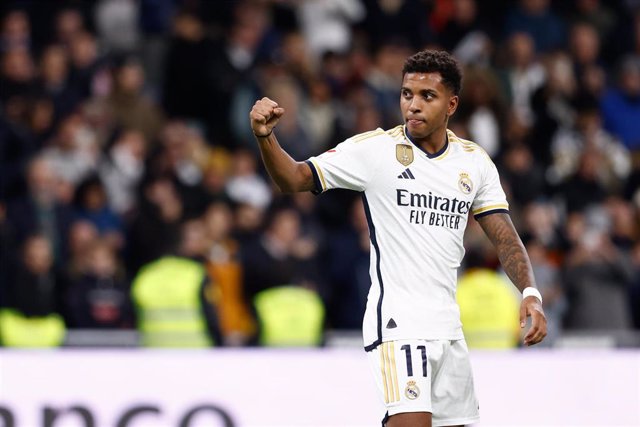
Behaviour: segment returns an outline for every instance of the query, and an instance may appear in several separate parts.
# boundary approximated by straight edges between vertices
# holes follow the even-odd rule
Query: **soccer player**
[[[528,256],[510,218],[505,194],[500,185],[497,169],[487,154],[475,143],[459,138],[447,128],[448,119],[457,110],[462,77],[459,65],[449,53],[426,50],[409,57],[404,64],[400,101],[404,124],[389,130],[378,129],[351,137],[325,153],[302,162],[295,161],[279,145],[273,130],[285,111],[273,100],[266,98],[257,101],[250,112],[250,122],[268,172],[283,192],[310,191],[320,193],[338,187],[361,192],[370,230],[371,252],[371,282],[362,334],[376,381],[388,411],[382,423],[388,427],[454,426],[477,422],[479,417],[467,347],[463,335],[455,297],[457,272],[464,254],[463,236],[470,211],[495,246],[504,270],[523,295],[520,311],[520,326],[524,328],[527,317],[531,317],[531,326],[524,338],[525,346],[539,343],[546,336],[546,320]]]

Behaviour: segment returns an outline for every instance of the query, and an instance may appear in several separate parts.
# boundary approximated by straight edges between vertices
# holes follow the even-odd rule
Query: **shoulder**
[[[451,130],[447,130],[448,139],[451,146],[451,148],[455,149],[460,152],[469,157],[474,158],[480,157],[491,162],[492,162],[490,157],[482,147],[476,143],[472,141],[461,138],[454,134]]]
[[[482,148],[478,144],[470,140],[464,139],[459,137],[451,130],[447,129],[447,136],[450,144],[455,145],[459,145],[464,151],[471,152]]]
[[[376,142],[388,142],[391,137],[393,131],[399,127],[397,127],[386,131],[380,128],[370,131],[354,135],[346,140],[345,142],[356,144],[367,142],[367,143]]]
[[[392,128],[385,130],[378,128],[374,130],[358,134],[348,138],[345,142],[359,143],[362,142],[387,142],[406,143],[403,125],[399,125]]]
[[[377,129],[352,136],[345,140],[333,149],[328,151],[327,153],[341,152],[359,152],[363,150],[370,152],[373,150],[383,149],[391,144],[398,138],[398,143],[402,142],[401,137],[401,128],[399,131],[394,128],[389,130]]]
[[[404,131],[404,125],[399,125],[395,127],[385,131],[386,136],[392,140],[393,142],[400,143],[406,143],[406,139]]]

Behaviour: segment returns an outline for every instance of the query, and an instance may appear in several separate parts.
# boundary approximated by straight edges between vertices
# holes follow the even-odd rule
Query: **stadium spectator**
[[[324,81],[318,78],[314,78],[309,83],[309,95],[304,108],[301,113],[301,119],[306,125],[310,142],[310,151],[315,152],[320,152],[330,148],[335,138],[338,131],[338,106],[334,99],[332,99],[329,85]]]
[[[55,172],[66,184],[72,186],[77,185],[95,169],[99,155],[97,141],[94,134],[79,114],[72,114],[61,121],[56,134],[52,140],[48,142],[42,153],[43,157],[48,161]]]
[[[31,47],[31,26],[28,14],[23,10],[18,9],[14,10],[11,10],[3,17],[0,32],[0,51],[2,53],[13,50],[29,50]]]
[[[291,347],[298,346],[318,346],[322,344],[324,337],[324,305],[317,293],[310,289],[298,286],[287,285],[274,287],[260,291],[254,298],[254,305],[259,325],[258,344],[265,346]]]
[[[578,86],[573,72],[571,59],[566,53],[560,52],[548,57],[545,63],[546,82],[532,94],[531,103],[535,119],[528,143],[535,157],[543,166],[547,166],[551,161],[551,152],[550,147],[552,138],[559,127],[572,127],[574,118],[573,99],[578,91]]]
[[[281,47],[278,60],[282,62],[288,73],[300,84],[310,83],[313,80],[315,72],[311,53],[303,35],[298,32],[290,32],[282,36]]]
[[[611,229],[610,233],[613,244],[628,255],[633,251],[633,247],[636,240],[636,230],[633,206],[628,203],[623,199],[617,196],[613,196],[608,198],[604,206],[608,213],[611,219]]]
[[[129,285],[124,275],[124,271],[119,267],[116,253],[110,242],[96,239],[89,243],[84,249],[85,261],[77,275],[70,280],[65,291],[64,311],[67,315],[66,319],[68,328],[103,329],[126,329],[134,327],[133,312],[129,294]]]
[[[305,281],[305,274],[296,256],[296,246],[300,241],[300,220],[299,215],[295,210],[288,208],[279,208],[272,212],[266,222],[266,228],[263,234],[252,242],[243,246],[242,261],[243,265],[245,290],[248,301],[252,301],[254,296],[261,291],[273,287],[294,284],[302,285]]]
[[[225,187],[232,172],[232,156],[225,148],[215,147],[209,153],[208,158],[203,166],[203,175],[202,184],[205,192],[211,200],[225,196]]]
[[[122,249],[124,246],[124,229],[121,218],[112,210],[108,203],[105,187],[99,177],[94,175],[86,179],[78,185],[74,199],[74,215],[76,220],[83,220],[91,222],[96,228],[104,240],[110,244],[113,249]]]
[[[599,179],[598,170],[601,163],[601,154],[592,148],[586,150],[581,153],[577,168],[574,174],[570,175],[565,181],[561,183],[558,190],[566,204],[566,209],[570,212],[577,212],[582,211],[588,207],[601,203],[606,199],[606,190]]]
[[[69,52],[71,67],[69,80],[74,86],[82,99],[90,98],[93,94],[93,87],[96,75],[106,66],[104,59],[100,57],[96,40],[92,34],[87,32],[82,32],[72,37],[69,48]]]
[[[27,140],[23,140],[23,145],[27,147],[31,146],[40,148],[44,146],[46,142],[53,138],[53,133],[56,122],[56,110],[52,99],[46,96],[39,96],[31,99],[30,113],[27,118],[28,138],[30,137],[31,141]]]
[[[230,105],[236,91],[242,84],[250,79],[252,69],[260,58],[260,46],[269,27],[268,9],[262,4],[245,0],[233,3],[232,21],[230,26],[223,36],[215,39],[211,59],[208,65],[208,83],[202,90],[207,90],[209,101],[207,120],[211,142],[215,145],[221,145],[227,148],[235,148],[240,144],[232,138],[230,122]]]
[[[506,66],[503,72],[503,78],[510,101],[511,105],[518,120],[522,121],[525,125],[530,126],[534,119],[532,108],[532,97],[536,90],[544,84],[547,77],[544,66],[539,61],[536,56],[536,52],[534,42],[530,35],[522,32],[512,34],[507,41],[506,52],[508,56],[506,60]]]
[[[179,239],[157,259],[144,266],[137,274],[132,285],[131,294],[135,305],[137,317],[137,326],[142,336],[142,341],[145,346],[156,347],[175,347],[200,348],[223,344],[218,325],[218,321],[214,306],[206,297],[205,288],[208,280],[203,261],[206,251],[206,238],[202,223],[198,220],[188,220],[179,229]]]
[[[523,207],[520,217],[523,222],[523,233],[527,239],[532,240],[541,245],[548,251],[558,251],[563,249],[564,241],[561,228],[560,213],[556,205],[543,199],[531,202]]]
[[[584,22],[589,24],[595,28],[598,34],[598,36],[604,43],[608,42],[612,32],[615,28],[616,24],[616,17],[614,13],[609,7],[599,0],[577,0],[575,3],[575,10],[572,16],[572,20],[575,22]]]
[[[565,25],[561,19],[554,13],[550,6],[550,0],[519,0],[517,5],[513,6],[506,19],[505,26],[505,31],[508,36],[518,32],[523,32],[529,34],[534,42],[535,50],[542,52],[548,52],[563,47],[566,32]]]
[[[417,49],[433,41],[434,37],[432,29],[427,24],[429,20],[429,6],[425,2],[406,0],[395,1],[365,0],[366,13],[362,25],[366,33],[371,46],[378,46],[392,39],[398,39],[411,44],[411,48]]]
[[[130,56],[123,58],[114,71],[113,87],[112,91],[105,100],[116,125],[129,129],[140,130],[148,140],[153,140],[159,133],[164,119],[161,111],[151,100],[144,96],[143,92],[145,81],[142,66],[136,58]]]
[[[272,198],[271,190],[262,176],[258,174],[256,159],[253,153],[245,150],[237,150],[233,160],[233,169],[226,183],[225,192],[234,203],[252,206],[260,210],[265,210],[271,202]]]
[[[149,163],[149,173],[157,175],[163,175],[172,177],[184,206],[184,216],[190,218],[202,214],[208,201],[201,186],[203,170],[209,157],[209,147],[199,131],[189,127],[182,121],[173,120],[166,123],[160,135],[160,147],[152,153]]]
[[[56,45],[51,45],[45,49],[40,58],[39,73],[39,77],[37,87],[38,92],[49,98],[53,101],[55,111],[58,117],[64,117],[72,112],[81,99],[80,93],[77,91],[70,78],[69,61],[67,52],[62,46]]]
[[[76,220],[70,225],[68,236],[68,252],[67,261],[64,267],[63,273],[66,280],[75,280],[86,269],[88,248],[96,241],[100,239],[100,235],[98,230],[94,224],[85,220]]]
[[[19,259],[9,282],[7,308],[0,309],[0,335],[2,345],[10,347],[49,347],[61,345],[64,336],[65,326],[62,319],[58,314],[61,306],[58,289],[61,284],[61,279],[55,267],[52,246],[45,236],[40,234],[33,234],[27,238],[21,248]]]
[[[0,198],[9,199],[22,196],[25,191],[25,181],[23,173],[31,159],[38,153],[38,137],[34,138],[24,129],[21,117],[17,117],[18,121],[0,114]]]
[[[546,190],[545,172],[538,162],[534,158],[528,146],[522,143],[516,143],[505,149],[503,154],[501,163],[503,180],[508,188],[513,201],[519,206],[523,207],[535,200],[544,197]]]
[[[67,7],[63,6],[57,13],[55,17],[54,30],[56,41],[68,47],[71,43],[73,39],[86,30],[85,25],[85,18],[81,10],[73,7]]]
[[[113,142],[107,149],[100,161],[98,168],[99,175],[105,187],[109,204],[117,214],[123,216],[132,214],[137,204],[137,187],[145,172],[145,160],[148,144],[142,132],[133,130],[126,130],[115,135]]]
[[[40,234],[35,234],[28,237],[21,247],[20,258],[10,281],[9,298],[9,306],[17,310],[24,315],[30,317],[42,317],[59,312],[58,288],[61,284],[61,279],[54,266],[54,255],[52,246],[45,236]]]
[[[16,48],[3,53],[0,73],[0,99],[4,106],[4,112],[9,119],[21,116],[22,111],[14,111],[20,107],[19,101],[25,102],[25,98],[34,91],[35,77],[35,69],[32,56],[28,50],[20,48]]]
[[[489,63],[492,49],[492,42],[487,33],[486,27],[486,23],[481,22],[478,12],[478,5],[476,0],[455,0],[453,3],[453,15],[438,35],[438,40],[444,49],[451,52],[464,64],[468,65],[473,64],[486,66]]]
[[[363,19],[367,13],[360,0],[347,1],[343,0],[304,0],[297,3],[298,19],[308,46],[315,60],[327,52],[344,53],[350,48],[352,40],[351,28],[353,24]]]
[[[66,238],[72,218],[72,212],[69,206],[60,200],[60,177],[56,174],[48,161],[41,156],[32,160],[27,168],[26,175],[28,189],[27,193],[18,198],[13,199],[7,206],[7,217],[12,240],[15,244],[20,245],[30,235],[34,233],[42,233],[48,241],[51,246],[56,264],[61,265],[64,261],[66,253]],[[66,189],[62,186],[62,192],[66,194]]]
[[[560,127],[553,137],[551,144],[552,163],[547,172],[548,179],[553,184],[561,183],[577,171],[582,154],[590,150],[597,154],[600,160],[597,165],[597,181],[609,192],[613,193],[620,191],[631,170],[631,160],[629,152],[623,144],[602,128],[602,120],[596,99],[587,96],[576,99],[574,126],[570,128]]]
[[[374,56],[373,64],[365,78],[367,88],[372,91],[375,109],[380,113],[383,119],[383,126],[386,128],[391,127],[402,119],[398,114],[397,101],[397,88],[401,83],[401,72],[404,58],[409,54],[409,48],[406,43],[397,41],[390,40],[382,43],[378,46]]]
[[[194,119],[203,122],[207,119],[207,110],[210,101],[205,90],[209,85],[209,60],[216,48],[207,36],[204,24],[197,14],[186,11],[181,11],[173,19],[172,36],[170,40],[164,64],[163,106],[170,116],[186,119]]]
[[[626,147],[630,150],[637,152],[640,148],[640,121],[636,120],[640,112],[640,58],[636,57],[627,57],[620,63],[618,73],[617,86],[610,89],[602,98],[601,105],[604,121],[605,128],[622,140]]]
[[[184,217],[184,206],[176,187],[171,179],[164,177],[151,177],[148,181],[141,183],[141,199],[139,207],[127,233],[128,245],[127,267],[129,274],[135,275],[139,268],[143,265],[157,259],[176,245],[180,234],[180,225]]]
[[[266,210],[254,205],[246,203],[234,203],[234,209],[235,227],[233,235],[240,243],[243,248],[247,245],[256,240],[260,234],[266,215]]]
[[[518,347],[520,340],[520,330],[518,320],[519,313],[518,296],[517,292],[509,281],[502,275],[484,265],[484,255],[471,251],[466,254],[465,271],[458,280],[456,298],[460,308],[460,319],[464,327],[465,340],[470,348],[493,349],[506,349]]]
[[[571,27],[569,35],[569,49],[576,69],[576,73],[579,81],[583,70],[590,66],[598,65],[600,58],[600,39],[595,28],[590,24],[582,22],[578,22]]]
[[[97,29],[105,49],[110,52],[117,54],[128,53],[135,51],[140,40],[140,31],[138,27],[139,19],[139,10],[135,2],[114,0],[100,0],[96,5],[94,11],[94,17]]]
[[[505,114],[504,102],[496,75],[490,69],[475,67],[468,67],[465,76],[465,87],[461,94],[461,107],[456,120],[462,121],[468,130],[470,138],[477,142],[492,158],[496,157],[501,149],[501,129]]]
[[[255,339],[256,326],[245,296],[242,266],[240,262],[240,249],[239,242],[232,238],[233,220],[232,211],[226,202],[219,201],[210,203],[203,219],[206,230],[208,245],[205,264],[209,275],[210,280],[205,289],[206,298],[214,304],[219,315],[220,329],[224,344],[228,346],[234,346],[245,345]]]
[[[545,303],[545,312],[547,319],[547,328],[548,334],[542,346],[552,347],[557,339],[562,335],[563,321],[568,307],[565,292],[562,286],[561,273],[557,265],[555,264],[554,253],[548,250],[546,245],[539,241],[532,239],[526,245],[531,260],[533,271]]]
[[[628,291],[634,272],[632,266],[621,251],[614,246],[608,234],[609,219],[603,211],[595,208],[585,214],[584,229],[568,256],[564,273],[564,284],[569,302],[566,327],[570,329],[595,330],[625,330],[633,327],[628,298]]]

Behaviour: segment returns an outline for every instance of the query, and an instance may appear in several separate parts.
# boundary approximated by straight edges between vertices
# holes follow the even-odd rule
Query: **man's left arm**
[[[535,281],[529,257],[508,213],[493,213],[476,219],[495,247],[500,261],[507,275],[518,289],[522,292],[529,287],[535,288]],[[524,343],[528,346],[536,344],[542,341],[547,334],[546,318],[544,314],[541,301],[535,296],[531,295],[523,298],[520,309],[520,327],[524,327],[527,316],[532,318],[531,327],[524,338]]]

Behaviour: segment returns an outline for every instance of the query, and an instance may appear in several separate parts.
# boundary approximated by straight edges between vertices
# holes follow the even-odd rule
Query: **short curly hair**
[[[451,55],[445,51],[423,50],[411,56],[405,61],[402,72],[403,76],[407,73],[431,73],[438,72],[442,77],[442,83],[450,89],[456,96],[460,93],[462,86],[462,71],[456,59]]]

